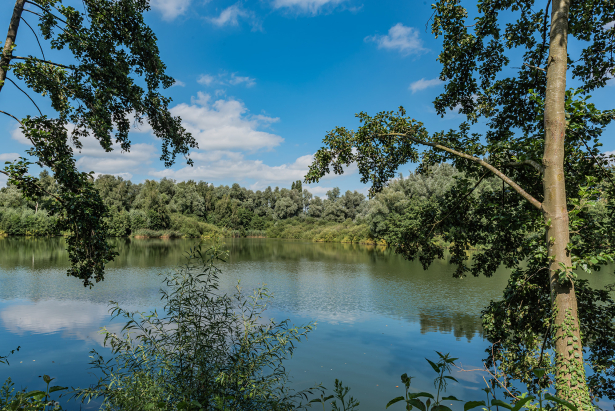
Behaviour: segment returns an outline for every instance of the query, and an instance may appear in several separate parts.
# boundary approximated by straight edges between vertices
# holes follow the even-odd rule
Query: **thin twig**
[[[36,39],[42,54],[44,60],[46,60],[42,46],[39,40],[38,36],[35,31],[23,17],[20,17],[23,22],[29,27],[35,36]]]
[[[29,95],[28,93],[27,93],[16,84],[13,80],[8,77],[6,77],[6,80],[8,80],[18,89],[27,96],[30,100],[35,106],[39,112],[40,115],[43,116],[42,112],[38,106],[34,101]]]
[[[13,115],[1,110],[0,109],[0,113],[2,113],[6,115],[11,117],[17,121],[23,126],[23,124],[18,118]]]
[[[57,63],[51,62],[52,61],[42,60],[31,56],[27,57],[15,56],[10,57],[13,59],[24,60],[35,60],[38,62],[40,62],[68,69],[73,70],[76,68],[73,66],[68,66]]]
[[[540,70],[546,73],[546,70],[542,68],[528,64],[529,63],[522,63],[526,66],[534,69]]]

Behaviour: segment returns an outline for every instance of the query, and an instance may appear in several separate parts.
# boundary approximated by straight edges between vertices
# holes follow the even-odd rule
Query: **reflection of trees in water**
[[[300,260],[343,263],[366,263],[384,259],[397,258],[386,248],[370,245],[331,243],[314,243],[302,241],[267,239],[225,239],[221,248],[230,250],[230,261],[296,261]],[[127,267],[174,266],[183,262],[186,250],[200,243],[198,239],[146,239],[112,238],[110,242],[119,254],[109,267]],[[5,237],[0,239],[0,252],[3,256],[0,265],[5,268],[23,266],[36,268],[65,267],[69,265],[64,239],[60,237],[51,238]],[[204,246],[210,245],[212,241],[205,241]]]
[[[434,313],[420,313],[420,330],[422,334],[429,332],[452,333],[458,340],[465,337],[469,343],[476,335],[483,337],[483,332],[481,320],[478,316],[470,315],[458,312],[452,313],[445,313],[438,312]]]

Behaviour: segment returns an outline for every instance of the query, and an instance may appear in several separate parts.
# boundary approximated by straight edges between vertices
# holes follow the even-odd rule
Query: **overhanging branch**
[[[479,158],[455,150],[437,143],[427,142],[416,138],[408,134],[402,133],[385,133],[378,136],[395,136],[404,137],[418,144],[429,146],[449,153],[459,157],[464,158],[477,163],[483,167],[490,171],[501,179],[506,183],[525,199],[538,209],[542,211],[542,203],[540,202],[524,190],[517,184],[503,173],[492,165]]]
[[[35,60],[35,61],[44,63],[72,70],[76,69],[75,68],[74,66],[68,66],[53,62],[36,58],[31,56],[27,57],[16,56],[12,56],[11,59],[26,60]]]
[[[525,161],[517,162],[513,162],[505,163],[504,166],[512,167],[525,166],[530,166],[534,168],[540,173],[542,174],[544,171],[544,167],[537,162],[532,160],[523,160]]]

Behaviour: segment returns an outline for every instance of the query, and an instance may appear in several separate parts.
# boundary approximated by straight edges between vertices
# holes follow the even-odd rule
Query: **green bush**
[[[266,289],[256,289],[252,295],[245,295],[239,286],[232,295],[217,292],[219,270],[215,265],[216,261],[225,257],[216,247],[204,251],[198,247],[189,251],[188,262],[164,279],[165,290],[160,292],[166,304],[162,317],[156,311],[149,314],[128,312],[116,304],[112,310],[114,317],[121,317],[127,321],[120,336],[104,330],[105,344],[111,347],[114,357],[108,362],[94,351],[92,366],[100,372],[101,378],[94,387],[77,390],[76,396],[84,400],[102,396],[104,410],[175,410],[179,409],[236,410],[296,410],[295,400],[300,393],[294,394],[286,387],[287,377],[283,362],[293,351],[295,342],[301,341],[314,326],[290,327],[288,321],[278,322],[268,320],[263,314],[269,298]]]

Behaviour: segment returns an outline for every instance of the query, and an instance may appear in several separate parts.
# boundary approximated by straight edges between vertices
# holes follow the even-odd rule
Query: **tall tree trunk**
[[[0,59],[0,91],[1,91],[6,80],[7,74],[11,60],[13,45],[14,45],[19,25],[25,2],[25,0],[16,0],[5,43],[3,50],[2,56]]]
[[[568,18],[570,0],[554,0],[552,6],[550,44],[548,61],[544,119],[545,133],[545,143],[543,160],[544,170],[543,178],[544,194],[543,209],[545,219],[548,225],[546,236],[548,254],[551,259],[550,266],[550,282],[551,298],[554,311],[554,329],[556,360],[556,387],[558,396],[578,406],[580,410],[589,411],[592,407],[585,376],[582,345],[579,324],[577,302],[573,283],[566,278],[572,260],[566,246],[569,242],[569,228],[564,171],[564,155],[566,126],[565,107],[567,56]]]

